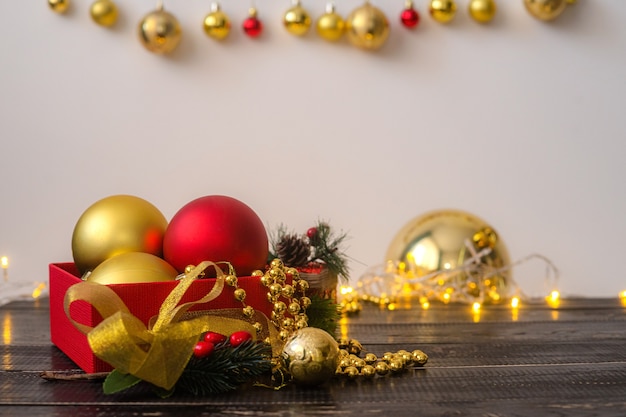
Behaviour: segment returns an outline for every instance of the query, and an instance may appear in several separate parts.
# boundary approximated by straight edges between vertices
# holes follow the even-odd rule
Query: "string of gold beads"
[[[278,331],[278,336],[281,341],[285,341],[294,331],[308,326],[308,318],[306,311],[311,304],[310,298],[306,296],[306,292],[309,288],[309,283],[305,280],[300,278],[299,272],[296,268],[286,267],[280,259],[277,258],[271,261],[268,271],[264,272],[260,270],[252,271],[252,276],[260,277],[261,284],[268,289],[267,295],[267,299],[273,306],[270,321],[275,326]],[[292,284],[287,284],[287,276],[291,277]],[[296,294],[300,294],[299,298]]]
[[[376,376],[385,376],[391,374],[398,374],[412,367],[421,367],[426,364],[428,357],[423,351],[419,350],[408,351],[403,349],[396,352],[385,352],[381,358],[372,353],[367,353],[361,358],[362,347],[360,343],[354,339],[345,341],[343,340],[339,341],[340,353],[339,363],[335,375],[346,376],[351,379],[359,377],[372,378]]]

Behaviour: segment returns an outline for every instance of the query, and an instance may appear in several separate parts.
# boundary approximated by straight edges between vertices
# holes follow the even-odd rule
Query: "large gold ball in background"
[[[97,24],[102,26],[109,27],[113,25],[117,22],[118,14],[118,10],[116,4],[110,0],[97,0],[90,6],[90,14],[92,18]]]
[[[231,22],[229,18],[225,13],[218,9],[208,13],[203,22],[203,28],[205,33],[210,37],[219,40],[225,39],[229,35],[231,27]]]
[[[487,248],[491,251],[488,255],[481,257],[478,261],[486,267],[495,269],[510,265],[510,260],[507,248],[493,227],[480,218],[470,213],[459,210],[437,210],[419,216],[413,219],[400,229],[389,245],[386,255],[386,260],[403,263],[411,275],[418,277],[437,271],[451,270],[460,267],[473,256],[472,251],[478,253]],[[499,273],[490,278],[490,285],[494,286],[494,294],[505,292],[507,284],[510,280],[510,270]],[[456,278],[461,281],[468,279],[466,274],[461,274]]]
[[[429,7],[430,14],[437,22],[442,23],[447,23],[453,20],[456,14],[457,6],[455,0],[431,0]]]
[[[72,249],[74,261],[79,271],[83,273],[93,269],[107,259],[119,254],[129,252],[145,252],[161,257],[163,238],[168,222],[161,212],[153,205],[147,201],[138,197],[127,195],[114,195],[99,200],[86,209],[76,223],[72,237]]]
[[[172,52],[178,45],[182,36],[182,31],[178,20],[171,14],[163,10],[156,10],[146,15],[141,21],[138,28],[139,38],[143,46],[149,51],[158,54],[166,54]]]
[[[332,9],[331,9],[318,18],[316,25],[316,29],[319,36],[325,40],[333,42],[339,40],[343,36],[345,29],[345,22],[341,16]]]
[[[497,7],[494,0],[471,0],[468,6],[469,13],[472,18],[476,21],[480,23],[487,23],[491,21],[495,16],[497,11]]]
[[[178,273],[174,268],[161,258],[151,254],[139,252],[128,252],[109,258],[96,267],[88,276],[86,280],[90,282],[95,282],[106,285],[111,284],[151,282],[172,281],[177,277]]]
[[[365,4],[353,10],[346,19],[346,33],[349,41],[354,45],[361,48],[372,50],[382,47],[386,41],[389,35],[389,23],[387,18],[382,11],[369,3]]]
[[[68,8],[70,4],[70,0],[48,0],[48,4],[51,9],[52,10],[57,13],[64,13]]]
[[[310,327],[306,327],[294,332],[286,341],[282,351],[282,356],[285,363],[286,369],[291,375],[296,383],[303,385],[317,385],[329,380],[335,373],[339,359],[339,346],[335,339],[327,332],[318,328]]]
[[[568,0],[524,0],[524,3],[527,10],[532,16],[540,20],[547,21],[553,20],[560,16],[565,9],[568,3]]]
[[[310,28],[311,24],[311,17],[305,9],[299,5],[296,5],[286,11],[283,17],[283,23],[288,32],[294,35],[298,36],[302,36],[306,34]]]

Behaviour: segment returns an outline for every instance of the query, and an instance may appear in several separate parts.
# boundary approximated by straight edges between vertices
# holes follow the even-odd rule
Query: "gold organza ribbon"
[[[173,388],[191,357],[194,347],[202,333],[213,331],[225,335],[229,335],[238,330],[245,330],[255,337],[256,332],[251,324],[243,320],[217,316],[201,315],[190,319],[182,320],[183,314],[191,307],[197,304],[210,302],[219,296],[224,288],[225,274],[214,262],[206,261],[201,263],[183,278],[164,301],[152,328],[147,328],[142,321],[132,315],[124,303],[113,290],[104,285],[88,282],[81,282],[70,287],[66,293],[64,301],[65,313],[75,327],[86,335],[90,346],[95,355],[115,368],[118,372],[129,374],[167,390]],[[179,304],[184,294],[199,274],[209,266],[213,266],[217,274],[215,284],[209,293],[197,301]],[[103,317],[103,321],[95,327],[84,325],[73,320],[70,315],[70,305],[77,300],[83,300],[91,304]]]

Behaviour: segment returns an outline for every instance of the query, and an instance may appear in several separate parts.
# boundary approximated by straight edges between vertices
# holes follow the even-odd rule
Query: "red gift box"
[[[68,288],[81,281],[78,270],[73,263],[54,263],[49,265],[50,328],[51,341],[84,371],[88,373],[112,371],[112,366],[93,355],[85,335],[76,329],[64,312],[64,298]],[[147,326],[151,318],[157,315],[162,303],[178,283],[178,281],[124,284],[112,284],[108,285],[121,299],[132,313]],[[260,284],[260,277],[247,277],[238,277],[238,287],[246,291],[246,303],[270,317],[273,305],[267,300],[267,290]],[[71,318],[77,322],[94,328],[102,319],[99,313],[87,302],[80,300],[72,303],[70,310]],[[225,286],[221,295],[209,303],[196,305],[189,311],[210,309],[241,308],[242,304],[233,297],[234,287]],[[215,279],[197,279],[184,295],[181,303],[196,301],[209,293],[215,283]]]

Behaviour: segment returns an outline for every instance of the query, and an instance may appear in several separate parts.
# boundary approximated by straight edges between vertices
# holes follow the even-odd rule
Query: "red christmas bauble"
[[[169,223],[163,239],[163,258],[181,273],[190,265],[196,265],[205,260],[216,262],[225,261],[230,262],[239,276],[250,275],[252,271],[263,268],[266,264],[269,250],[267,233],[262,221],[250,207],[235,198],[218,195],[199,197],[183,206],[173,217]]]
[[[258,18],[254,17],[249,17],[243,21],[243,28],[246,34],[251,37],[258,37],[262,33],[263,27],[262,22]]]
[[[415,9],[411,8],[405,8],[401,14],[400,19],[402,23],[405,27],[412,28],[418,25],[419,21],[419,14]]]

